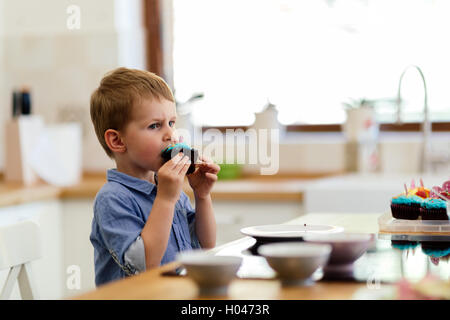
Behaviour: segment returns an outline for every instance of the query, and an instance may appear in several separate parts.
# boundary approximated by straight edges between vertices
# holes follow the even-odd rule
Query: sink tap
[[[411,68],[413,68],[417,70],[423,82],[424,94],[424,105],[423,110],[424,118],[422,124],[422,128],[423,138],[422,142],[420,158],[419,167],[420,173],[425,173],[429,172],[430,165],[429,164],[429,156],[431,149],[430,144],[430,140],[432,129],[431,125],[429,112],[427,92],[427,88],[425,79],[424,75],[422,71],[418,66],[414,65],[410,65],[403,71],[400,77],[398,89],[397,100],[397,123],[400,124],[402,123],[401,118],[401,108],[402,104],[401,93],[401,87],[403,78],[406,72]]]

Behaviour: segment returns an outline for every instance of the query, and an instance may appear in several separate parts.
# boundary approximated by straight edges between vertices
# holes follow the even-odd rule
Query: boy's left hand
[[[192,188],[194,192],[195,197],[200,198],[204,198],[209,196],[211,190],[214,184],[218,180],[217,174],[220,170],[220,166],[217,165],[207,158],[202,156],[199,156],[200,163],[196,164],[196,170],[191,174],[187,175],[189,183]]]

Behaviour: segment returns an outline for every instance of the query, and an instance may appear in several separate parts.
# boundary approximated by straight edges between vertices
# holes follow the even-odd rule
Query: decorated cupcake
[[[422,198],[415,195],[409,195],[401,194],[391,199],[391,208],[392,216],[397,219],[418,220],[420,213],[421,204],[423,200]]]
[[[422,220],[449,220],[449,217],[447,211],[447,202],[441,199],[428,198],[423,201],[421,205],[420,214],[422,218]]]
[[[187,174],[192,174],[195,170],[195,163],[197,162],[198,158],[198,151],[184,143],[179,143],[175,144],[172,144],[167,147],[161,152],[161,156],[165,162],[169,161],[171,159],[179,153],[181,152],[185,155],[189,157],[191,164],[187,172]]]
[[[449,214],[448,209],[450,205],[450,181],[445,181],[442,186],[436,186],[432,188],[430,193],[430,197],[423,202],[421,206],[421,214],[423,220],[449,220]]]
[[[391,208],[392,216],[397,219],[417,220],[420,215],[421,206],[423,201],[430,196],[430,190],[424,187],[422,179],[420,181],[420,187],[416,187],[413,179],[409,190],[404,183],[405,193],[401,194],[391,199]]]

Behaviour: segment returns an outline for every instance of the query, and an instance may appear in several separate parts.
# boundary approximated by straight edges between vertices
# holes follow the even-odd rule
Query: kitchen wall
[[[340,173],[347,172],[347,156],[346,141],[342,133],[289,133],[280,139],[278,155],[267,151],[267,155],[270,161],[278,161],[278,173],[284,174],[295,173],[300,173],[308,175],[316,175]],[[413,174],[419,172],[422,140],[422,132],[382,132],[379,137],[378,146],[379,161],[377,172],[392,174]],[[450,133],[444,132],[436,132],[432,134],[432,150],[430,154],[434,157],[438,158],[443,162],[434,166],[434,173],[441,173],[447,176],[450,169]],[[241,150],[245,150],[245,159],[249,160],[249,143],[243,146],[236,143],[232,145],[219,145],[218,149],[222,149],[224,159],[227,152],[231,155],[237,155]],[[270,165],[252,164],[246,164],[243,169],[245,173],[260,174],[260,168],[268,168]],[[211,150],[208,146],[210,139],[203,143],[203,150]],[[210,152],[214,158],[215,152]]]
[[[74,1],[56,0],[29,1],[24,0],[11,1],[0,0],[0,104],[3,110],[0,114],[0,123],[11,119],[11,93],[14,88],[23,85],[30,86],[32,94],[34,113],[42,116],[47,124],[70,120],[83,122],[83,166],[85,170],[96,170],[110,167],[112,163],[100,147],[90,122],[89,109],[90,95],[106,72],[119,66],[145,68],[144,30],[142,26],[141,0],[99,0],[95,1],[81,0]],[[67,23],[74,12],[66,12],[73,3],[80,9],[80,29],[70,29]],[[0,170],[4,165],[4,150],[0,147]],[[0,139],[4,139],[4,132],[0,129]]]
[[[145,68],[145,52],[144,39],[145,31],[142,26],[141,0],[101,0],[93,1],[43,0],[38,2],[23,0],[10,1],[0,0],[0,103],[3,112],[0,112],[0,124],[11,118],[11,93],[13,88],[25,84],[31,86],[33,102],[34,113],[43,116],[46,123],[73,120],[83,122],[83,170],[88,171],[102,171],[112,166],[112,162],[104,153],[98,142],[91,124],[89,114],[89,103],[90,95],[106,72],[118,66]],[[345,168],[345,141],[341,134],[321,134],[290,134],[280,141],[279,158],[279,172],[284,173],[292,172],[317,173],[344,172]],[[412,172],[417,171],[421,138],[420,134],[405,134],[385,135],[380,136],[381,169],[385,172]],[[66,24],[71,15],[67,10],[74,3],[80,8],[80,29],[69,29]],[[437,150],[450,155],[449,134],[440,134],[433,137]],[[259,173],[259,166],[247,165],[245,171]],[[0,170],[4,169],[4,150],[0,147]],[[3,130],[0,130],[0,140],[5,139]]]

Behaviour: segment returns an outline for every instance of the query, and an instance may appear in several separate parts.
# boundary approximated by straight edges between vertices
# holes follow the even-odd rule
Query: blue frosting
[[[173,145],[172,145],[166,148],[165,151],[167,150],[167,151],[172,149],[176,147],[187,148],[187,149],[191,149],[191,147],[184,143],[178,143]]]
[[[436,199],[428,198],[422,202],[422,207],[428,209],[446,209],[447,207],[446,201],[440,199]]]
[[[392,204],[403,204],[410,205],[411,203],[411,199],[408,197],[404,195],[402,195],[392,198]]]
[[[416,204],[420,204],[422,203],[424,199],[418,196],[414,195],[409,195],[407,196],[403,195],[399,195],[399,196],[392,198],[391,202],[393,203],[391,204],[400,204],[407,205]]]
[[[411,203],[422,204],[424,200],[424,199],[416,195],[412,195],[407,197],[411,200]]]

